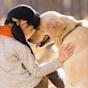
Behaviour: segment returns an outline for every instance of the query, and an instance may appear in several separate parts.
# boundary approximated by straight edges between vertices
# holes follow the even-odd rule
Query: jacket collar
[[[0,35],[7,36],[8,37],[12,37],[13,39],[13,36],[11,30],[12,30],[10,26],[6,25],[2,26],[0,26]]]

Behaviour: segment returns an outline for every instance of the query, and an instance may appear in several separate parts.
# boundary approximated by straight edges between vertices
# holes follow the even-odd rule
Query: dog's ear
[[[58,18],[53,18],[55,19],[51,18],[53,19],[49,19],[46,24],[47,24],[47,29],[50,34],[50,36],[53,40],[55,43],[58,49],[59,47],[60,49],[61,44],[61,40],[60,40],[62,35],[64,32],[65,25],[63,21],[62,20]]]
[[[63,21],[66,23],[63,35],[62,34],[61,39],[63,42],[63,37],[67,34],[74,28],[76,24],[80,24],[79,23],[74,17],[70,16],[64,16]]]

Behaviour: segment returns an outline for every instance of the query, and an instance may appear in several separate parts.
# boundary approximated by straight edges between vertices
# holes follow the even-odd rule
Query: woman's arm
[[[17,52],[18,50],[18,54],[20,59],[26,68],[31,74],[32,75],[37,76],[35,77],[40,77],[47,76],[45,75],[52,73],[50,72],[54,72],[54,71],[62,66],[64,61],[68,59],[72,54],[73,53],[73,49],[74,49],[72,45],[70,45],[63,47],[62,48],[60,51],[60,56],[59,54],[60,57],[55,59],[52,61],[48,63],[42,65],[38,65],[38,64],[35,59],[33,55],[31,53],[29,48],[23,45],[22,45],[18,48]]]

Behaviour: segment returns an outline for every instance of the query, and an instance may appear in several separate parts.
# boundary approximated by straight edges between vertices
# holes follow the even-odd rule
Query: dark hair
[[[34,9],[29,6],[25,5],[20,5],[16,7],[9,11],[6,18],[5,23],[6,25],[11,24],[12,24],[12,33],[15,39],[19,41],[24,44],[30,48],[32,54],[34,55],[32,50],[28,43],[27,43],[23,32],[21,28],[19,28],[21,27],[17,25],[15,21],[14,23],[12,19],[14,17],[15,18],[21,20],[19,19],[27,20],[28,23],[34,26],[34,30],[35,29],[39,26],[40,22],[40,18],[39,15]]]
[[[21,20],[19,19],[27,20],[28,23],[34,26],[34,30],[35,29],[39,26],[40,22],[40,17],[38,13],[39,12],[37,12],[31,7],[27,5],[19,5],[17,6],[8,12],[5,22],[5,24],[11,23],[15,23],[12,21],[12,18],[15,18]]]

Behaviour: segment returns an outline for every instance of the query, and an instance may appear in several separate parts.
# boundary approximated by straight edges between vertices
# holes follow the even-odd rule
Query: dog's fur
[[[72,32],[64,39],[63,44],[61,41],[62,37],[72,29],[74,28],[76,24],[80,22],[82,25],[82,23],[86,24],[85,23],[84,21],[78,21],[72,17],[71,16],[67,16],[60,14],[56,12],[48,11],[50,12],[45,12],[45,13],[41,15],[41,19],[40,30],[43,30],[47,32],[50,36],[53,41],[55,41],[56,46],[59,48],[61,47],[59,46],[66,44],[70,42],[72,42],[75,46],[76,47],[74,53],[71,58],[67,61],[65,63],[63,68],[64,70],[65,75],[64,80],[63,78],[66,88],[87,88],[88,86],[88,69],[87,71],[88,63],[88,27],[84,26],[83,25],[78,27]],[[52,46],[48,48],[48,50],[51,49]],[[43,35],[45,34],[44,32]],[[87,21],[86,23],[88,23]]]

